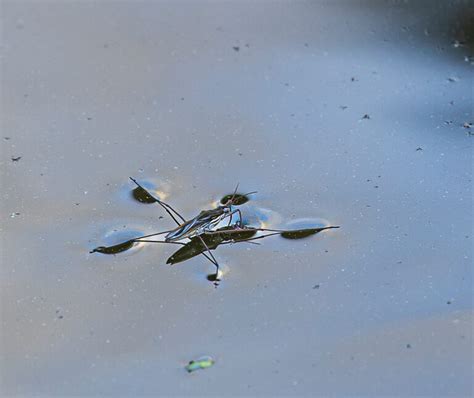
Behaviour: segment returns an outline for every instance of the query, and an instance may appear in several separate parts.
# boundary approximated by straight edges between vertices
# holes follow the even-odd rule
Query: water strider
[[[128,249],[136,243],[159,243],[176,244],[184,246],[167,259],[167,264],[174,264],[184,261],[201,254],[216,267],[216,272],[211,279],[216,286],[219,279],[219,264],[211,251],[224,244],[243,242],[258,244],[255,240],[262,239],[276,234],[288,239],[299,239],[313,235],[327,229],[339,228],[339,226],[332,226],[291,230],[256,228],[242,225],[242,215],[240,209],[232,209],[232,206],[243,204],[248,201],[248,195],[257,192],[250,192],[246,194],[237,194],[238,184],[232,195],[225,195],[215,209],[203,210],[194,218],[187,220],[170,205],[155,197],[134,179],[129,177],[137,186],[138,194],[147,198],[147,203],[156,202],[164,209],[177,225],[174,229],[137,237],[109,247],[100,246],[92,250],[91,253],[115,254]],[[147,239],[160,235],[166,235],[162,241]],[[228,219],[227,226],[216,229],[220,223]],[[238,220],[233,224],[233,217],[238,213]],[[259,232],[267,232],[266,234],[255,236]],[[185,243],[181,241],[189,240]]]

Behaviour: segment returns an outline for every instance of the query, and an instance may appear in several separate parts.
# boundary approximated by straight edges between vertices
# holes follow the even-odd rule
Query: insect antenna
[[[235,196],[237,192],[239,185],[239,183],[237,183],[237,184],[231,198],[230,198],[228,202],[230,206],[231,204],[232,206],[234,199],[235,201]]]

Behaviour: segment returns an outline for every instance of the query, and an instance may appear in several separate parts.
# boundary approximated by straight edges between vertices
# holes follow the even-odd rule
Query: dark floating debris
[[[366,114],[363,114],[365,115],[361,118],[364,119],[371,119],[370,115]]]
[[[195,360],[191,360],[186,366],[185,369],[190,373],[194,372],[194,371],[202,369],[206,369],[214,365],[215,361],[209,356],[204,356]]]
[[[132,190],[132,195],[134,199],[142,203],[148,204],[155,203],[156,199],[151,196],[145,189],[140,186],[138,186]]]
[[[316,234],[324,230],[340,228],[339,226],[327,226],[329,227],[315,228],[311,228],[295,230],[291,230],[285,231],[280,233],[281,237],[285,238],[286,239],[302,239]]]
[[[12,156],[11,159],[13,162],[17,162],[23,157],[21,156],[16,157]]]
[[[131,240],[111,246],[100,246],[92,250],[90,253],[94,253],[111,254],[115,254],[126,251],[133,247],[134,243],[135,243],[134,240]]]
[[[240,49],[240,47],[238,46],[234,46],[232,47],[234,51],[238,52]]]

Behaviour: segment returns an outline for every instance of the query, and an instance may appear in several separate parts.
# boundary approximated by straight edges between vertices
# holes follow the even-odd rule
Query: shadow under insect
[[[309,228],[289,230],[278,229],[258,228],[243,225],[241,210],[233,208],[248,202],[250,194],[255,193],[241,194],[237,193],[238,185],[232,194],[225,195],[216,208],[202,211],[195,217],[186,221],[173,207],[155,197],[144,188],[136,180],[130,178],[137,186],[134,191],[139,191],[141,197],[147,199],[139,201],[146,203],[156,202],[164,209],[177,225],[174,229],[137,237],[112,246],[100,246],[94,249],[89,253],[116,254],[129,249],[137,243],[175,244],[183,246],[167,259],[166,263],[171,265],[186,261],[201,254],[216,267],[216,272],[207,277],[217,286],[219,279],[219,264],[212,252],[222,245],[245,242],[255,244],[260,244],[254,241],[277,235],[291,240],[306,238],[325,230],[339,228],[339,226],[329,226],[317,228]],[[163,240],[150,239],[161,235],[165,235]],[[223,222],[226,226],[220,227]]]

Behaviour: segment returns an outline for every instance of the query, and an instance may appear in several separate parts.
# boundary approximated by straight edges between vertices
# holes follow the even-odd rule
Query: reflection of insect
[[[114,254],[129,249],[135,243],[143,242],[152,243],[166,243],[182,245],[182,247],[168,259],[167,264],[174,264],[191,258],[200,254],[206,257],[216,268],[216,274],[210,279],[217,283],[219,275],[219,265],[211,251],[215,249],[220,245],[238,242],[256,243],[255,240],[278,234],[289,239],[296,239],[315,234],[325,229],[340,228],[335,226],[297,230],[278,230],[243,226],[241,210],[237,209],[233,210],[231,206],[241,204],[247,201],[247,196],[256,192],[250,192],[244,195],[237,194],[238,184],[232,195],[226,195],[222,200],[220,205],[213,209],[201,211],[197,216],[189,220],[185,220],[174,208],[154,196],[134,179],[130,177],[142,195],[146,197],[148,202],[156,202],[165,210],[177,225],[174,229],[138,237],[116,245],[108,247],[100,246],[91,251],[107,254]],[[150,240],[146,238],[165,234],[164,241]],[[227,226],[216,229],[220,223],[229,218]],[[239,214],[237,223],[232,223],[234,214]],[[271,232],[267,235],[256,236],[257,232]],[[186,243],[180,242],[186,239],[190,241]]]

